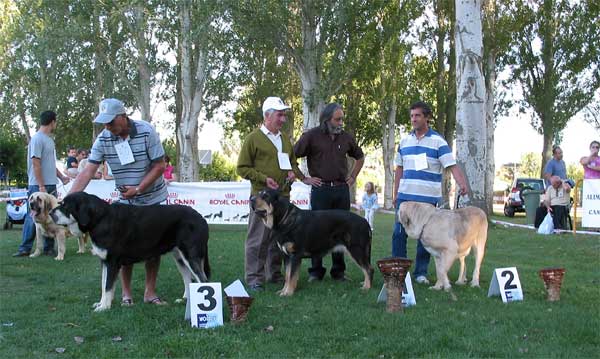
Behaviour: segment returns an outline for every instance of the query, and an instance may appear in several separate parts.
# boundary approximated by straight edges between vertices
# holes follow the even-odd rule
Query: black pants
[[[569,214],[566,206],[551,206],[553,213],[552,211],[553,224],[555,229],[567,229],[567,219]],[[539,228],[547,213],[547,208],[543,205],[537,208],[534,223],[534,228]]]
[[[335,186],[325,186],[317,187],[313,186],[311,190],[311,210],[337,209],[350,210],[350,194],[348,185],[344,185]],[[332,267],[330,273],[333,279],[338,279],[343,278],[346,267],[343,253],[334,252],[332,255]],[[312,266],[308,270],[309,275],[321,279],[325,276],[326,270],[322,264],[322,258],[318,257],[311,257]]]

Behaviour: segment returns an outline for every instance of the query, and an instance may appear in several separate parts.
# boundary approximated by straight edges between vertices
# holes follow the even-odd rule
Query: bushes
[[[235,181],[239,180],[239,176],[236,173],[236,168],[235,164],[228,163],[224,157],[218,153],[214,152],[212,164],[206,166],[202,166],[199,170],[199,181]]]

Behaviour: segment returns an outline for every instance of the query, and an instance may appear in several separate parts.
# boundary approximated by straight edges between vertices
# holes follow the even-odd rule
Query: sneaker
[[[20,251],[15,253],[11,256],[14,257],[25,257],[30,255],[30,252],[22,252]]]
[[[416,277],[415,281],[420,284],[428,284],[430,283],[428,279],[424,276],[421,275]]]

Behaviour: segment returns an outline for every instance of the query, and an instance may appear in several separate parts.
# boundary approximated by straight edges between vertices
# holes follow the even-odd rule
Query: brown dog
[[[465,258],[474,247],[475,265],[471,286],[479,288],[479,276],[481,264],[484,256],[488,225],[486,214],[481,209],[474,207],[462,208],[450,211],[436,208],[429,204],[416,202],[403,202],[400,206],[398,216],[399,221],[405,229],[409,237],[420,240],[425,248],[435,259],[437,278],[436,284],[430,288],[438,290],[443,289],[449,291],[451,287],[447,274],[455,260],[459,257],[460,265],[459,277],[455,284],[465,284],[467,280],[465,264]]]
[[[44,192],[35,192],[29,196],[29,203],[30,213],[35,221],[36,229],[36,247],[34,252],[29,257],[37,257],[42,253],[43,245],[43,236],[54,238],[57,240],[58,252],[54,260],[63,260],[65,255],[66,247],[65,242],[67,237],[72,235],[67,228],[55,224],[49,214],[50,210],[58,206],[58,201],[56,197]],[[88,233],[78,236],[78,242],[79,248],[77,253],[85,253],[85,245],[88,239]]]

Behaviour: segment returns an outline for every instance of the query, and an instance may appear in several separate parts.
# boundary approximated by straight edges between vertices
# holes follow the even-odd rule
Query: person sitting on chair
[[[569,216],[570,194],[570,186],[563,186],[563,182],[559,176],[552,176],[550,180],[551,185],[547,187],[543,203],[536,211],[535,226],[537,229],[548,212],[553,216],[554,229],[567,229],[567,217]]]

